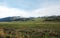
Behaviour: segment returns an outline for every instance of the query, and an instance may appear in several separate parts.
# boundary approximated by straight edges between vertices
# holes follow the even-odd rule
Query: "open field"
[[[60,38],[60,22],[50,22],[38,21],[27,21],[21,22],[23,21],[19,22],[20,21],[16,22],[0,22],[0,34],[1,36],[0,37],[3,38]]]

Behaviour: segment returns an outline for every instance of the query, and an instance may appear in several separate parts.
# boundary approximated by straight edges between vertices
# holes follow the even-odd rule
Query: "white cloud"
[[[30,14],[27,12],[26,11],[15,8],[9,8],[4,6],[0,6],[0,18],[11,16],[20,16],[25,17],[29,17]]]
[[[37,9],[30,12],[29,12],[15,8],[9,8],[5,6],[0,6],[0,18],[11,16],[19,16],[26,17],[30,17],[31,15],[31,17],[35,16],[36,17],[41,16],[45,16],[56,15],[60,15],[60,5],[52,5],[54,6],[49,6],[42,8]]]
[[[56,15],[60,15],[60,5],[51,5],[53,6],[48,6],[45,8],[40,8],[33,11],[32,14],[34,14],[34,16],[45,16]]]

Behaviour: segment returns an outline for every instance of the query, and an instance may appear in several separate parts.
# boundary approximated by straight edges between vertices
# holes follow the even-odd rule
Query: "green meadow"
[[[0,34],[2,38],[60,38],[60,22],[56,22],[52,21],[48,22],[49,21],[43,21],[37,20],[39,21],[21,21],[7,22],[0,22]],[[1,31],[2,31],[2,32],[1,33]]]

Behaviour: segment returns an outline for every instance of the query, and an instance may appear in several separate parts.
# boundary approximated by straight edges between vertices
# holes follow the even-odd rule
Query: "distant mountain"
[[[46,16],[42,17],[31,17],[27,18],[18,16],[11,16],[13,17],[8,17],[2,18],[1,17],[0,22],[6,22],[17,21],[42,21],[40,20],[45,21],[60,21],[60,16],[50,16],[44,17]]]
[[[1,17],[0,22],[8,21],[11,21],[15,18],[13,17],[4,17],[6,18],[2,18]]]
[[[60,21],[60,16],[47,16],[49,17],[45,17],[45,21]]]
[[[6,22],[17,21],[26,21],[34,19],[32,18],[34,17],[26,18],[18,16],[14,16],[12,17],[8,17],[2,18],[1,17],[0,22]]]

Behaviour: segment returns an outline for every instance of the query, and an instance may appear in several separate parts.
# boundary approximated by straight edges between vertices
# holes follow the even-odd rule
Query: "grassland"
[[[19,21],[15,22],[17,21],[11,22],[0,22],[0,31],[2,31],[0,34],[2,38],[60,38],[60,22],[49,22],[41,21],[37,20],[39,21],[27,21],[21,22],[23,21]],[[3,34],[3,35],[2,36],[2,34]]]

